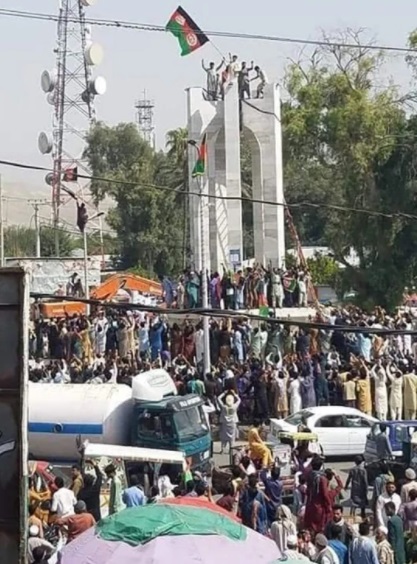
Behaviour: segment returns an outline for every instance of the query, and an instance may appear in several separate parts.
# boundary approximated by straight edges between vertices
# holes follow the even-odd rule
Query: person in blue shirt
[[[132,475],[130,479],[131,486],[125,489],[122,494],[122,500],[125,505],[128,508],[145,505],[146,503],[146,498],[142,490],[139,485],[140,483],[138,476]]]
[[[348,564],[349,560],[348,549],[346,545],[341,541],[341,528],[334,524],[330,526],[329,534],[330,538],[328,545],[335,552],[338,557],[340,564]]]
[[[370,526],[368,522],[363,522],[359,524],[359,536],[354,538],[349,547],[349,558],[350,564],[379,564],[379,560],[377,554],[377,550],[375,542],[370,537]]]
[[[280,467],[273,467],[270,472],[270,476],[268,476],[268,470],[262,470],[260,474],[260,478],[264,485],[265,490],[265,494],[268,500],[267,505],[268,519],[271,524],[275,519],[277,508],[282,505],[282,498],[283,484],[280,478]]]

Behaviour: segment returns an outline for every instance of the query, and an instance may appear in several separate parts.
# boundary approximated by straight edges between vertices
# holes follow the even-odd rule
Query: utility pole
[[[40,233],[39,212],[39,206],[36,202],[33,207],[34,207],[34,221],[35,225],[36,241],[36,258],[40,258],[41,256],[41,246]]]
[[[3,267],[5,266],[4,251],[4,224],[3,203],[3,189],[2,178],[0,174],[0,266]]]
[[[203,346],[204,350],[203,354],[204,368],[204,377],[211,372],[210,345],[210,337],[209,318],[207,314],[207,311],[209,307],[207,279],[207,263],[205,237],[205,230],[204,219],[205,215],[204,211],[207,204],[206,200],[205,185],[204,179],[200,176],[198,180],[199,191],[200,195],[199,199],[200,215],[200,225],[201,233],[200,237],[201,245],[200,249],[201,257],[202,276],[201,280],[202,288],[202,307],[205,311],[203,318]]]

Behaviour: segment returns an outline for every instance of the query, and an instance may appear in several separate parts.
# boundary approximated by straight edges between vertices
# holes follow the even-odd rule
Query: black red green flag
[[[204,175],[206,170],[207,154],[207,136],[205,133],[200,146],[198,149],[198,158],[195,164],[192,174],[193,177],[202,176]]]
[[[178,39],[181,49],[181,55],[184,56],[189,54],[203,46],[209,39],[202,31],[184,9],[180,5],[172,15],[165,29],[170,32]]]

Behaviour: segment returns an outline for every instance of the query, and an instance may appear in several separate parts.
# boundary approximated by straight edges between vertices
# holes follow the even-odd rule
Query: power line
[[[315,203],[310,201],[292,202],[277,202],[242,196],[233,196],[211,195],[207,199],[225,200],[228,201],[237,201],[255,203],[264,205],[277,206],[295,209],[305,208],[320,209],[330,209],[336,211],[355,213],[366,215],[372,217],[377,217],[391,219],[396,219],[400,218],[417,220],[417,215],[401,212],[395,212],[389,213],[372,210],[364,208],[357,208],[333,204],[323,203]],[[109,178],[86,175],[78,173],[79,178],[94,182],[103,182],[117,185],[149,188],[162,191],[173,192],[178,195],[178,190],[174,188],[146,183],[118,180]],[[49,168],[10,161],[0,160],[0,165],[8,166],[28,170],[33,170],[47,172],[54,172]],[[190,195],[200,196],[200,192],[195,192],[190,190],[185,194]]]
[[[155,306],[144,305],[129,303],[108,302],[102,299],[101,300],[80,298],[71,296],[57,296],[56,294],[38,293],[31,293],[31,297],[35,299],[57,301],[75,302],[113,309],[135,310],[162,315],[191,316],[189,315],[204,316],[223,319],[226,318],[243,319],[241,318],[262,322],[269,324],[288,326],[296,326],[304,328],[314,328],[329,332],[358,333],[376,335],[417,335],[417,330],[413,329],[395,329],[364,326],[342,325],[333,325],[323,322],[302,321],[286,318],[266,317],[254,314],[242,312],[234,310],[208,309],[201,308],[191,309],[172,309]]]
[[[369,45],[363,45],[358,43],[354,43],[320,40],[312,40],[300,38],[288,37],[269,35],[210,30],[195,32],[204,34],[210,37],[218,37],[257,41],[263,41],[305,45],[355,49],[366,49],[376,51],[383,51],[403,53],[410,53],[417,52],[416,49],[404,47],[373,44]],[[86,18],[86,24],[104,27],[111,27],[141,31],[156,32],[166,32],[165,26],[134,22],[130,21]],[[31,20],[49,21],[58,22],[58,16],[44,13],[4,9],[0,9],[0,16],[20,18]],[[73,22],[72,18],[68,18],[69,23]]]

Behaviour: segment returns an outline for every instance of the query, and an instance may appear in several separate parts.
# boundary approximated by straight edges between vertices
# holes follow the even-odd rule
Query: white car
[[[296,432],[299,425],[306,425],[313,433],[317,434],[322,451],[325,456],[343,456],[350,457],[364,453],[367,436],[377,419],[353,408],[338,406],[323,406],[304,409],[282,420],[275,419],[271,420],[275,429],[290,432]]]

